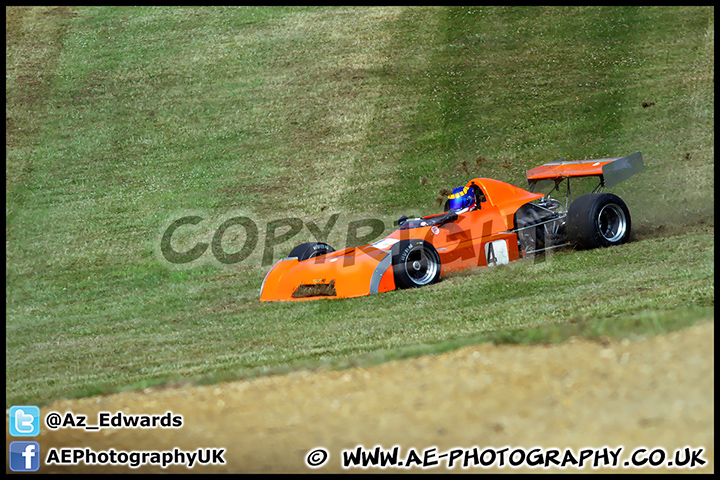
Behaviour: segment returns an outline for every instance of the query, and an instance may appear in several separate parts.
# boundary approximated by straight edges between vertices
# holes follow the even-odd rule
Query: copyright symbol
[[[60,426],[62,421],[62,418],[60,414],[56,412],[52,412],[47,415],[45,420],[46,422],[47,427],[54,430]]]
[[[307,455],[305,461],[307,466],[311,468],[317,468],[325,464],[329,457],[328,451],[321,447],[310,451]]]

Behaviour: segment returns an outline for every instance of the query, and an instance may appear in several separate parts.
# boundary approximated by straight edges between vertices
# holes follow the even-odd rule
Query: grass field
[[[304,367],[340,367],[444,350],[481,341],[512,342],[561,341],[575,335],[594,337],[650,335],[714,318],[714,7],[442,7],[324,8],[6,7],[6,406],[174,381],[206,382]],[[260,285],[269,268],[262,261],[268,226],[279,219],[295,218],[323,227],[335,213],[340,220],[328,239],[343,248],[347,221],[372,217],[383,219],[389,234],[391,220],[406,212],[435,213],[439,189],[461,185],[478,175],[525,186],[525,170],[558,158],[579,159],[621,156],[642,150],[647,169],[613,190],[627,202],[633,215],[634,241],[612,250],[556,253],[542,262],[527,262],[453,275],[428,288],[345,300],[272,304],[258,303]],[[182,267],[169,265],[158,252],[162,234],[171,222],[192,213],[204,221],[177,249],[211,239],[214,229],[229,217],[248,216],[258,227],[257,248],[241,263],[223,266],[208,252],[198,261]],[[275,261],[314,234],[307,228],[271,252]],[[250,236],[236,228],[223,238],[225,251],[238,251]]]

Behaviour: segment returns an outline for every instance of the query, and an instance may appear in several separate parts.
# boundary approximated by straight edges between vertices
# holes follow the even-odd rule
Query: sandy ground
[[[251,472],[406,472],[405,468],[342,469],[343,449],[399,446],[399,460],[410,458],[412,449],[421,456],[428,451],[438,463],[424,472],[445,472],[450,458],[439,456],[459,447],[469,452],[510,447],[504,456],[519,448],[559,449],[561,459],[569,448],[578,458],[583,448],[620,450],[617,472],[714,472],[714,322],[706,322],[678,332],[641,340],[604,343],[577,340],[555,345],[519,346],[478,345],[443,354],[386,363],[378,366],[337,371],[308,371],[212,385],[155,389],[56,402],[41,409],[43,419],[52,411],[87,416],[89,425],[98,425],[98,412],[161,415],[169,411],[183,417],[181,428],[120,429],[110,428],[93,432],[68,428],[51,431],[44,424],[37,438],[43,460],[53,448],[88,447],[96,451],[118,451],[223,449],[224,465],[168,466],[145,465],[138,468],[84,465],[66,466],[41,464],[40,472],[179,472],[188,473]],[[637,470],[622,465],[638,447],[648,448],[638,459],[647,459],[650,452],[659,447],[669,456],[660,467]],[[665,466],[679,448],[703,449],[700,458],[708,462],[691,470]],[[523,471],[544,472],[544,468],[521,466],[499,468],[500,454],[491,468],[471,465],[464,470],[458,458],[452,472]],[[326,463],[312,471],[306,464],[307,455],[321,446],[329,453]],[[564,472],[579,472],[578,466],[569,465]],[[593,471],[587,459],[583,471]],[[662,458],[656,452],[652,461]]]

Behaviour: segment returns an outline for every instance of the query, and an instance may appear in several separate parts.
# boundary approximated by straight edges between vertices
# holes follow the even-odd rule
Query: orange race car
[[[631,219],[627,206],[617,195],[602,192],[643,170],[642,154],[638,152],[623,158],[576,161],[557,160],[527,171],[529,191],[498,180],[476,178],[453,190],[445,204],[445,212],[409,220],[403,216],[398,221],[398,228],[392,234],[371,244],[337,251],[323,242],[308,242],[295,247],[288,256],[274,265],[263,280],[260,301],[284,301],[357,297],[402,288],[420,287],[434,283],[443,273],[461,269],[499,265],[540,253],[549,249],[570,245],[580,248],[608,247],[625,243],[630,235]],[[583,195],[572,201],[570,195],[570,178],[599,176],[599,183],[591,193]],[[567,192],[565,203],[550,196],[566,180]],[[548,194],[532,192],[552,186]]]

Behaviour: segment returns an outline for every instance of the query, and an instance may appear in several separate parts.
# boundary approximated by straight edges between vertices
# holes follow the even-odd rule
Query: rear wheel
[[[631,227],[631,219],[629,211],[623,200],[611,193],[581,195],[573,202],[568,210],[567,225],[568,240],[579,248],[591,248],[615,246],[625,243],[629,238]]]
[[[330,245],[320,242],[307,242],[297,246],[290,252],[289,257],[296,257],[300,261],[302,261],[328,253],[335,251]]]
[[[404,240],[393,245],[392,252],[392,261],[395,283],[398,288],[408,288],[419,287],[431,284],[437,281],[440,275],[441,267],[441,263],[437,251],[428,241],[414,239],[412,240]]]

